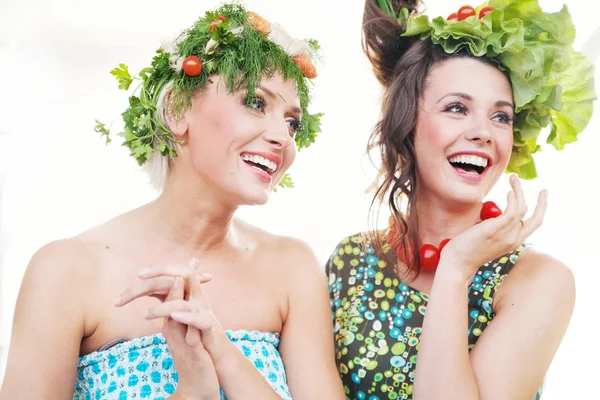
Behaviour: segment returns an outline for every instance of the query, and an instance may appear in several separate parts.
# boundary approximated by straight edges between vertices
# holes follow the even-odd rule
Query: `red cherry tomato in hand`
[[[430,272],[435,271],[438,265],[440,258],[440,253],[438,249],[433,245],[429,244],[425,244],[420,247],[420,260],[421,268],[426,272]]]
[[[458,20],[458,16],[457,13],[454,13],[450,14],[447,18],[448,21],[453,20]]]
[[[484,17],[492,11],[494,10],[494,8],[490,6],[487,6],[483,8],[479,11],[479,17],[480,19]]]
[[[459,22],[460,21],[462,21],[471,16],[475,16],[477,14],[476,13],[475,9],[471,6],[466,5],[468,6],[462,6],[459,10],[457,14]]]
[[[501,215],[502,213],[501,209],[493,202],[492,201],[488,201],[483,203],[482,208],[480,214],[480,216],[482,220],[486,220],[491,218],[495,218]]]
[[[440,253],[441,253],[446,244],[451,240],[449,239],[445,239],[441,241],[439,245],[439,249]]]
[[[196,56],[189,56],[183,61],[182,68],[185,74],[193,77],[197,76],[201,73],[202,69],[202,63],[200,59]]]

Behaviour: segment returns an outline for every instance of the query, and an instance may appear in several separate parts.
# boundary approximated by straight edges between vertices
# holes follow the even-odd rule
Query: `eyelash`
[[[246,98],[244,102],[245,106],[255,111],[264,112],[264,108],[269,104],[263,97],[257,94],[252,98]],[[303,126],[301,121],[295,118],[289,120],[285,120],[290,124],[288,125],[291,130],[291,135],[294,136],[298,132],[302,130]],[[261,109],[256,108],[254,105],[258,105]]]
[[[451,103],[447,105],[444,107],[444,111],[447,112],[456,113],[450,110],[454,108],[460,107],[461,111],[457,111],[465,115],[468,110],[466,106],[465,107],[462,103],[458,103],[454,102],[456,103]],[[496,113],[495,117],[502,116],[504,120],[502,121],[497,121],[504,124],[508,124],[512,123],[513,119],[513,117],[506,113],[502,112],[501,112],[497,114]]]

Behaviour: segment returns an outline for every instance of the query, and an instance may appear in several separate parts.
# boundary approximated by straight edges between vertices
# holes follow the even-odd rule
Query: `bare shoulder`
[[[76,279],[86,277],[93,272],[93,255],[80,237],[73,237],[57,240],[46,244],[36,251],[33,255],[26,271],[26,277],[32,275],[37,276],[41,275],[53,281],[68,278],[71,282]]]
[[[528,298],[534,297],[542,300],[549,305],[559,305],[571,310],[575,300],[575,282],[572,270],[562,262],[548,254],[530,248],[524,251],[500,288],[498,294],[500,298],[499,305],[507,302],[524,301]]]
[[[110,221],[106,223],[90,229],[72,237],[56,240],[44,245],[34,253],[27,267],[22,285],[27,286],[30,281],[35,289],[38,282],[44,282],[48,290],[59,291],[61,295],[74,294],[79,291],[90,294],[90,283],[97,282],[102,270],[102,249],[106,249],[106,241],[102,238],[109,238],[116,230],[109,227],[114,223]]]
[[[275,234],[261,229],[242,221],[237,220],[241,227],[251,234],[256,241],[258,246],[260,246],[269,258],[273,257],[279,260],[285,260],[285,263],[275,263],[272,265],[284,265],[288,273],[292,271],[298,270],[298,272],[322,274],[321,268],[314,250],[309,244],[302,240],[294,237]]]

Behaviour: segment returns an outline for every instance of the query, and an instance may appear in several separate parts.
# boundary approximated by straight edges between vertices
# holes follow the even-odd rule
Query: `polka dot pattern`
[[[165,339],[161,334],[131,340],[103,351],[94,352],[79,359],[78,371],[73,400],[90,400],[111,399],[126,400],[135,399],[164,400],[175,391],[179,379]],[[284,366],[278,351],[279,339],[278,334],[252,331],[226,331],[228,337],[243,354],[250,360],[265,379],[282,399],[291,399],[291,395],[287,386]],[[222,390],[221,399],[226,400]]]
[[[424,317],[429,299],[428,295],[412,288],[397,278],[395,268],[388,266],[384,259],[395,260],[388,245],[384,243],[383,250],[386,254],[377,254],[363,233],[343,239],[337,247],[327,263],[331,307],[334,324],[337,366],[344,384],[347,400],[378,400],[389,399],[412,400],[414,378]],[[522,252],[528,245],[524,244],[512,252],[479,268],[468,289],[469,314],[468,341],[469,350],[473,348],[478,339],[494,317],[492,306],[494,294],[504,280]],[[534,400],[541,396],[541,388]]]

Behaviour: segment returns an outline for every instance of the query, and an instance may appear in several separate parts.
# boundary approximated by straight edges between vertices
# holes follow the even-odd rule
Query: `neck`
[[[153,216],[151,226],[157,232],[161,232],[170,244],[194,255],[220,249],[224,247],[236,247],[237,240],[231,229],[234,214],[238,207],[224,202],[222,196],[215,192],[214,187],[194,179],[190,181],[172,174],[169,178],[162,193],[154,202],[149,205]]]
[[[419,240],[421,244],[429,243],[438,246],[441,241],[445,239],[451,239],[480,221],[481,203],[456,205],[430,198],[420,198],[417,202],[417,206],[416,210],[417,214],[419,230]]]

